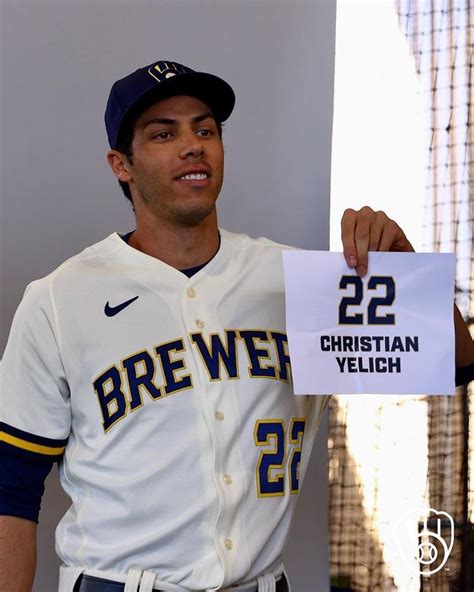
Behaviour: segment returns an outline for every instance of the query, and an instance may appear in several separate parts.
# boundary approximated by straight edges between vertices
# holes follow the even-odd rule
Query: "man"
[[[281,250],[285,247],[264,239],[255,240],[217,228],[216,202],[223,182],[223,149],[220,125],[230,116],[236,98],[225,80],[163,60],[136,71],[113,85],[104,117],[111,149],[107,160],[135,210],[136,230],[123,237],[115,233],[69,260],[47,277],[29,285],[14,321],[2,368],[1,417],[2,437],[0,515],[0,591],[21,592],[31,589],[35,559],[35,529],[44,480],[54,460],[59,460],[61,483],[73,504],[57,529],[56,546],[62,562],[59,591],[100,592],[171,590],[289,591],[281,558],[314,437],[328,397],[293,397],[285,328]],[[383,213],[366,208],[344,213],[342,233],[347,264],[363,276],[367,271],[367,250],[413,251],[401,229]],[[456,364],[466,367],[474,362],[474,348],[465,324],[456,312]]]

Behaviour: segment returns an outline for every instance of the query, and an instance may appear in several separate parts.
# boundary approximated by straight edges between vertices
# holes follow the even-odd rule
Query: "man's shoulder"
[[[107,237],[83,249],[83,250],[67,259],[48,274],[29,283],[25,290],[25,294],[35,298],[46,297],[54,285],[59,280],[70,281],[71,277],[79,276],[87,266],[96,267],[101,260],[105,260],[111,253],[118,249],[122,240],[116,232]]]

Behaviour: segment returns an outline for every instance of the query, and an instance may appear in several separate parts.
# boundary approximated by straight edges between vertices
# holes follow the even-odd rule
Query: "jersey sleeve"
[[[69,389],[60,353],[60,337],[56,321],[56,312],[53,305],[51,295],[50,279],[44,278],[29,285],[15,315],[0,369],[0,442],[18,454],[26,456],[30,459],[57,460],[63,453],[70,430],[70,398]]]

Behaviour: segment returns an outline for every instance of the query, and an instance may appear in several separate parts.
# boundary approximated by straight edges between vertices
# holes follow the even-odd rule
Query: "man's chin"
[[[203,203],[194,205],[190,204],[185,208],[176,211],[174,217],[175,221],[184,226],[196,226],[203,223],[205,221],[211,216],[215,214],[215,205],[204,205]]]

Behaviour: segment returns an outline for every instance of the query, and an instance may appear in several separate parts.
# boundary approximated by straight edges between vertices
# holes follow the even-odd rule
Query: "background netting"
[[[352,590],[455,591],[472,592],[474,587],[474,396],[472,384],[468,389],[457,389],[456,397],[361,397],[355,401],[333,396],[330,406],[329,435],[330,571],[333,585]],[[472,72],[473,68],[474,6],[469,0],[447,1],[397,0],[392,4],[416,67],[422,95],[425,121],[426,173],[424,216],[424,240],[427,251],[455,252],[457,257],[456,280],[456,301],[474,333],[474,247],[473,236],[474,144]],[[390,512],[394,505],[388,492],[411,486],[410,459],[402,454],[391,456],[391,450],[411,438],[407,418],[418,417],[424,446],[423,498],[427,506],[448,512],[455,521],[455,542],[446,565],[439,572],[428,577],[420,575],[408,585],[398,583],[395,574],[404,567],[388,549],[395,518]],[[370,455],[362,461],[349,445],[351,428],[359,422],[366,426],[363,445]],[[418,532],[414,528],[412,536],[415,553]],[[355,417],[354,404],[362,414]],[[387,485],[391,473],[395,482]],[[392,438],[389,430],[396,427]]]

